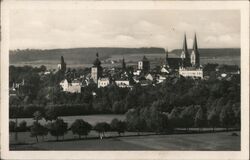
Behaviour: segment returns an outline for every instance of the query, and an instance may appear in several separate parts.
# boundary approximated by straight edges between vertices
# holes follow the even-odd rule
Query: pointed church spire
[[[166,49],[166,56],[165,65],[168,66],[168,49]]]
[[[166,60],[168,57],[168,49],[166,49]]]
[[[184,35],[183,48],[183,50],[186,54],[188,52],[187,43],[186,36],[186,32]]]
[[[190,65],[190,56],[189,55],[187,46],[186,33],[184,34],[183,47],[181,54],[182,63],[181,61],[182,64],[182,67],[186,67]]]
[[[193,50],[198,50],[197,42],[196,33],[195,33],[194,37]]]
[[[200,64],[200,58],[198,50],[197,39],[196,34],[195,32],[194,38],[193,47],[193,51],[195,55],[195,65],[197,68]]]
[[[124,57],[123,56],[122,63],[122,69],[125,70],[126,69],[126,65]]]
[[[93,66],[100,66],[101,64],[101,62],[98,57],[99,57],[98,51],[96,54],[96,59],[93,64],[95,65]]]

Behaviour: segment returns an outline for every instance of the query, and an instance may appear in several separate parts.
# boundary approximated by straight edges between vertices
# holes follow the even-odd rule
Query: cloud
[[[217,37],[213,36],[210,36],[206,37],[204,41],[208,43],[216,43],[217,41]]]
[[[222,35],[218,37],[218,40],[222,42],[229,42],[233,41],[233,38],[229,35]]]
[[[240,15],[232,11],[205,11],[186,11],[174,10],[170,11],[166,10],[111,10],[80,10],[74,11],[66,10],[42,10],[39,12],[29,11],[24,11],[10,13],[10,46],[12,49],[21,48],[58,48],[81,47],[152,47],[150,46],[169,48],[169,49],[182,48],[183,39],[183,35],[186,31],[189,49],[193,44],[193,33],[197,33],[199,47],[207,48],[208,47],[240,46],[240,25],[238,21]],[[231,19],[227,17],[232,17]]]

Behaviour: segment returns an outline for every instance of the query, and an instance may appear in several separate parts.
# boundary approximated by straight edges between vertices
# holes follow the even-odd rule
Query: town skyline
[[[69,48],[82,48],[103,47],[126,48],[157,47],[163,48],[171,50],[180,48],[180,42],[186,33],[188,48],[192,48],[194,34],[197,33],[197,38],[200,40],[198,45],[202,48],[240,48],[240,24],[236,22],[240,21],[240,15],[238,11],[229,10],[227,11],[197,11],[157,10],[144,11],[132,10],[128,12],[125,10],[109,10],[101,11],[97,10],[93,11],[87,10],[68,11],[56,10],[43,10],[43,13],[32,12],[32,10],[16,10],[16,12],[11,12],[10,19],[10,49],[46,49]],[[156,17],[165,17],[160,19]]]

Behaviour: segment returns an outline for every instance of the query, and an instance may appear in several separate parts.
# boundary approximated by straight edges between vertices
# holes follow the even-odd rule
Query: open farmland
[[[77,138],[58,142],[52,141],[35,143],[35,142],[28,144],[10,145],[10,150],[198,150],[202,151],[207,150],[214,151],[212,150],[220,151],[239,151],[240,149],[240,132],[236,132],[239,136],[232,136],[232,132],[219,132],[217,133],[189,134],[165,135],[144,135],[138,136],[134,133],[126,133],[124,137],[113,137],[102,139],[87,139],[78,140]],[[24,136],[29,136],[27,132],[25,133],[20,133]],[[108,133],[114,135],[116,133]],[[127,136],[132,134],[134,136]],[[11,137],[15,136],[13,134]]]

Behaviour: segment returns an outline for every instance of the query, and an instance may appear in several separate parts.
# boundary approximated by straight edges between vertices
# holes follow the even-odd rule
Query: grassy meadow
[[[10,150],[169,150],[167,151],[174,150],[178,150],[217,151],[240,151],[240,132],[233,132],[238,134],[238,136],[232,136],[232,132],[203,133],[199,134],[185,134],[163,135],[152,135],[152,133],[144,133],[139,136],[135,133],[126,132],[124,136],[118,138],[117,133],[110,132],[105,136],[114,136],[109,138],[99,139],[84,139],[78,140],[76,135],[73,139],[71,133],[66,134],[64,142],[62,139],[58,142],[54,141],[54,137],[47,136],[43,142],[41,138],[39,139],[42,142],[36,143],[34,138],[29,144],[25,143],[21,143],[14,145],[10,143]],[[29,137],[29,133],[25,132],[20,134],[19,137],[20,139],[24,139]],[[93,130],[90,134],[92,138],[95,134]],[[10,135],[13,140],[14,134]],[[70,137],[72,139],[66,139]]]

